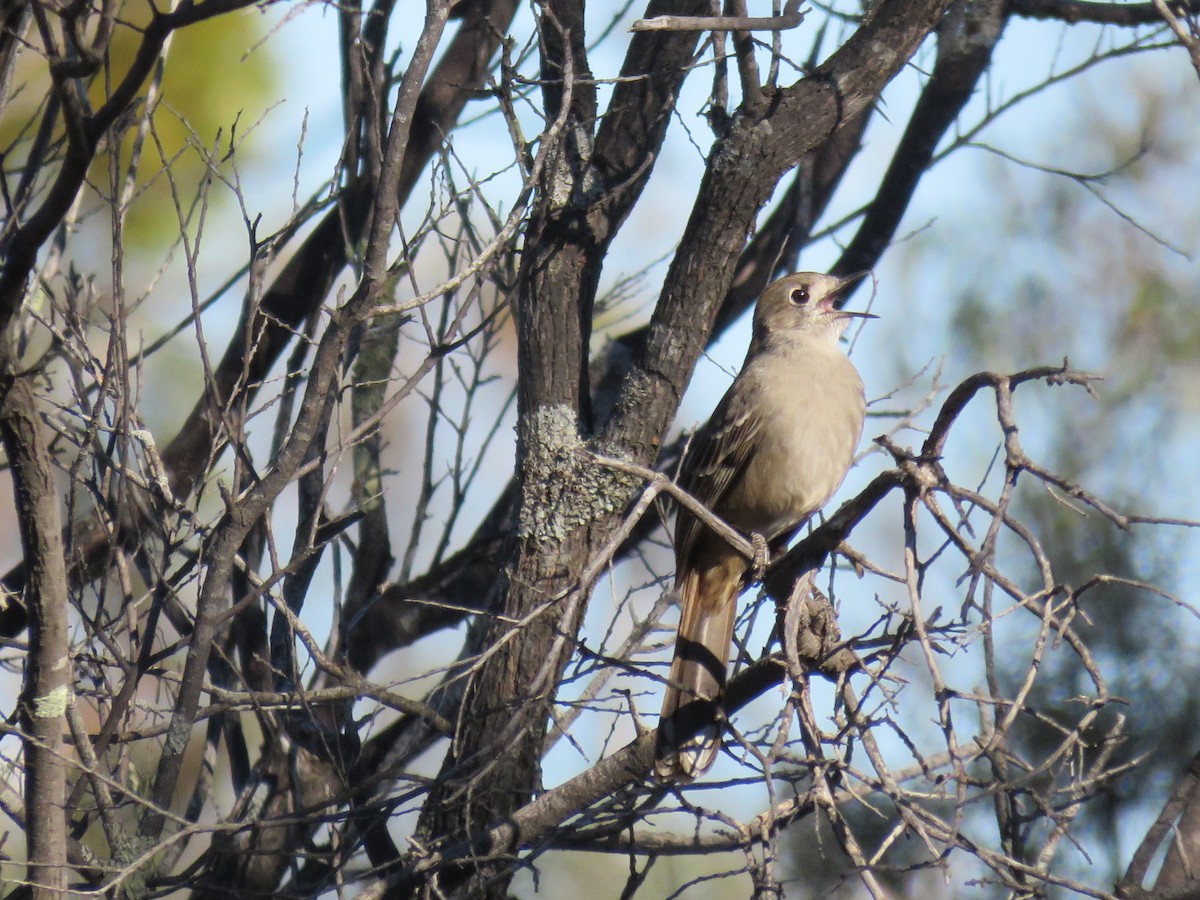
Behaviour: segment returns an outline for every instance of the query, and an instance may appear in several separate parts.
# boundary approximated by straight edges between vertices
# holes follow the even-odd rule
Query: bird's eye
[[[801,306],[807,304],[810,299],[809,291],[805,288],[800,288],[792,291],[790,296],[791,302],[795,305]]]

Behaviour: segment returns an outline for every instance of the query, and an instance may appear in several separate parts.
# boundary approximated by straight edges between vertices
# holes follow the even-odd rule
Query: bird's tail
[[[722,567],[705,571],[688,571],[675,587],[681,595],[682,613],[658,730],[655,767],[657,776],[662,780],[679,781],[696,779],[711,767],[721,746],[722,716],[720,706],[736,613],[736,599],[741,583],[741,574]]]

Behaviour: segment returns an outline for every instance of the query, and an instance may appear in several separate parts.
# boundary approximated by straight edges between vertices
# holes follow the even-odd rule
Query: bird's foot
[[[770,562],[770,550],[766,538],[758,532],[751,532],[750,536],[753,549],[753,556],[751,570],[752,582],[760,582],[765,574]]]

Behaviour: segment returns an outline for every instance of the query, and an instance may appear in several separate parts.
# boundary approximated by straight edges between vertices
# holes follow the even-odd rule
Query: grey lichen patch
[[[70,696],[69,688],[64,685],[54,689],[46,695],[33,698],[33,707],[32,714],[34,718],[57,718],[63,715],[66,711]]]
[[[592,457],[580,436],[574,411],[566,406],[541,407],[519,425],[522,460],[522,492],[517,533],[522,540],[561,544],[577,529],[621,511],[627,505],[631,491],[628,477],[605,468]]]
[[[878,71],[891,71],[899,65],[898,54],[886,39],[878,38],[871,42],[867,51],[863,54],[863,58],[871,60],[871,66]],[[847,68],[837,74],[835,82],[838,90],[843,97],[852,94],[862,74],[855,68]]]
[[[179,717],[174,717],[171,722],[166,733],[163,744],[164,752],[178,754],[185,750],[191,735],[191,726]]]
[[[575,184],[574,174],[567,165],[562,164],[560,160],[556,160],[549,170],[549,204],[552,209],[562,209],[568,206],[574,190]]]
[[[748,172],[760,164],[760,154],[763,148],[767,147],[775,137],[775,129],[773,123],[768,119],[753,120],[742,116],[737,121],[738,134],[735,138],[719,142],[710,165],[715,170],[730,170],[734,172]]]
[[[645,464],[656,456],[660,448],[657,434],[646,435],[643,427],[647,416],[657,417],[664,403],[670,403],[673,410],[678,404],[678,399],[686,385],[673,385],[665,375],[653,375],[635,368],[621,383],[614,410],[609,414],[616,418],[618,425],[615,437],[621,448],[598,448],[606,455],[623,458],[632,454],[633,461]],[[663,340],[671,344],[659,352],[662,357],[675,360],[689,352],[682,337],[667,331]]]
[[[626,472],[617,471],[610,466],[606,466],[602,460],[609,459],[636,465],[637,461],[621,448],[602,444],[596,448],[596,454],[602,459],[599,463],[600,467],[608,470],[609,491],[619,493],[624,500],[622,507],[630,501],[635,493],[645,486],[645,481],[636,475]]]

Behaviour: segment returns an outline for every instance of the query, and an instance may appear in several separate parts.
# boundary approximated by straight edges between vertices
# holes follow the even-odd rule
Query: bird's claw
[[[766,538],[758,532],[752,532],[750,536],[753,549],[753,555],[751,572],[753,582],[760,582],[765,574],[770,561],[770,552]]]

